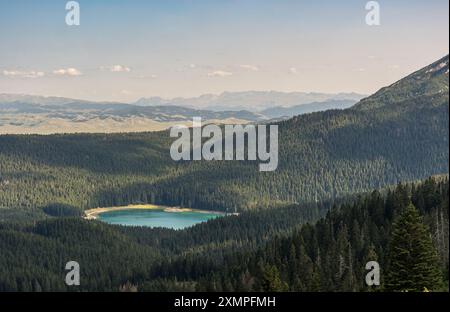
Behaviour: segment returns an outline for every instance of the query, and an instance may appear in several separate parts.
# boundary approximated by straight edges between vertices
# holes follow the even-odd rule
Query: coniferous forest
[[[299,205],[269,210],[244,212],[239,216],[218,218],[181,231],[158,228],[112,226],[98,221],[89,221],[74,217],[54,218],[30,223],[0,224],[0,291],[7,291],[216,291],[424,291],[448,291],[448,243],[449,177],[433,177],[417,183],[400,184],[393,188],[374,191],[343,200],[340,204],[324,203],[322,207],[325,217],[316,222]],[[80,286],[67,286],[64,282],[64,265],[70,259],[78,259],[82,269]],[[381,268],[381,285],[369,287],[365,283],[367,261],[378,261]]]
[[[449,144],[448,61],[446,57],[381,90],[350,108],[303,115],[279,122],[279,166],[275,172],[259,172],[257,163],[250,161],[173,161],[169,156],[169,148],[172,141],[167,132],[102,134],[0,135],[0,291],[351,291],[448,291],[448,216],[449,208],[448,151]],[[222,211],[230,214],[181,230],[111,225],[99,221],[82,219],[85,209],[146,203]],[[64,281],[66,263],[72,260],[79,262],[81,270],[81,286],[67,286]],[[380,263],[380,286],[366,286],[366,265],[370,260]]]

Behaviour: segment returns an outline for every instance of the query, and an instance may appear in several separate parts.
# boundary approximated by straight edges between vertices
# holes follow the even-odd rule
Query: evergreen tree
[[[438,264],[437,254],[432,242],[431,235],[423,223],[418,211],[413,204],[409,204],[394,223],[388,257],[390,264],[386,280],[386,290],[391,291],[413,291],[440,290],[442,286],[442,281]]]
[[[268,266],[263,269],[262,278],[262,285],[263,291],[272,292],[279,292],[286,291],[288,287],[286,283],[281,280],[280,275],[278,269],[274,266]]]

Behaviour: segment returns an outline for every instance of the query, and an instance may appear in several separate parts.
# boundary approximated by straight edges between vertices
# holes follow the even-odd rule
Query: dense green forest
[[[217,218],[184,230],[174,230],[155,228],[114,226],[75,217],[53,218],[36,222],[0,223],[0,291],[110,290],[115,291],[192,291],[196,290],[225,291],[364,291],[383,290],[390,282],[388,273],[391,268],[402,264],[392,252],[392,232],[401,231],[414,238],[413,243],[429,239],[430,243],[426,250],[429,260],[421,259],[435,274],[430,284],[415,283],[419,289],[407,289],[422,291],[421,285],[432,291],[448,290],[448,238],[449,184],[448,177],[426,179],[423,183],[400,184],[396,188],[377,191],[341,200],[341,204],[325,203],[314,206],[327,215],[317,222],[302,207],[294,206],[245,212],[240,215]],[[382,281],[379,287],[370,288],[365,285],[365,262],[375,260],[380,263]],[[71,260],[79,261],[81,270],[81,286],[66,286],[64,264]],[[412,204],[421,230],[402,226],[400,222]],[[408,261],[405,274],[399,277],[414,276],[413,265]],[[391,286],[385,290],[405,290]]]
[[[275,172],[259,172],[257,161],[172,161],[168,150],[172,141],[167,132],[110,134],[12,135],[0,136],[0,291],[53,291],[58,290],[81,291],[174,291],[178,290],[251,291],[430,291],[448,290],[448,166],[449,156],[448,56],[363,100],[352,108],[302,115],[279,123],[279,166]],[[81,218],[86,208],[124,205],[131,203],[152,203],[241,213],[211,220],[183,230],[115,226]],[[379,287],[367,287],[364,282],[366,263],[372,260],[380,262],[382,283]],[[65,262],[77,260],[81,267],[81,285],[76,287],[65,286]],[[420,179],[421,183],[399,184]]]
[[[0,136],[0,220],[29,219],[43,218],[57,206],[65,207],[73,215],[79,210],[101,206],[111,206],[143,202],[227,211],[243,211],[260,208],[336,199],[349,194],[366,191],[403,181],[409,181],[448,172],[449,121],[448,90],[448,55],[446,57],[363,100],[352,108],[302,115],[279,123],[279,166],[275,172],[259,172],[255,161],[193,161],[175,162],[170,157],[169,148],[172,141],[167,132],[123,134],[60,135],[44,136],[32,135]]]

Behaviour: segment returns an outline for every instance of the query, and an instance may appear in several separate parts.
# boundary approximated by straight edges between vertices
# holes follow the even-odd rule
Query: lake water
[[[190,211],[184,212],[167,212],[161,209],[162,210],[148,209],[150,210],[142,209],[130,209],[126,210],[119,210],[106,212],[98,214],[98,219],[109,224],[116,224],[130,226],[164,227],[174,229],[181,229],[192,226],[198,223],[207,221],[207,220],[221,216],[220,214],[205,212]]]

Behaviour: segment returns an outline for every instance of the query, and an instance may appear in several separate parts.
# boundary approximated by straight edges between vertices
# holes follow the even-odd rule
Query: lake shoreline
[[[85,210],[83,218],[87,220],[94,220],[98,219],[98,215],[107,212],[115,211],[134,210],[140,210],[138,209],[147,210],[161,210],[165,212],[172,212],[177,213],[190,212],[207,213],[211,214],[224,215],[222,216],[228,215],[224,212],[207,210],[194,209],[190,208],[174,207],[158,205],[150,204],[138,204],[136,205],[130,205],[124,206],[96,208]]]

